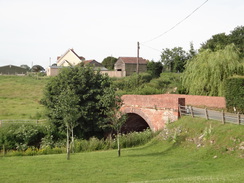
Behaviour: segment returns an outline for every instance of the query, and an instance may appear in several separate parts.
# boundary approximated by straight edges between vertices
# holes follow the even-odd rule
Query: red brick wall
[[[193,95],[189,95],[171,94],[163,94],[165,95],[174,97],[185,98],[185,104],[187,105],[198,106],[202,106],[214,108],[226,108],[226,102],[225,97],[221,97],[205,96]]]
[[[226,108],[226,102],[224,97],[216,97],[206,96],[190,95],[170,94],[161,94],[157,95],[124,95],[123,94],[122,99],[126,105],[134,106],[138,106],[151,108],[155,107],[166,108],[178,109],[178,103],[179,98],[185,98],[185,105],[202,106],[214,108]]]
[[[178,107],[178,97],[174,96],[160,95],[124,95],[123,94],[122,99],[125,105],[130,106],[140,107],[147,108],[166,108],[177,109]]]

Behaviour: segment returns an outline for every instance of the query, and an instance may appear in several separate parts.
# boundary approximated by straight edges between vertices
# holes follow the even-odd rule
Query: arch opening
[[[136,131],[138,132],[146,130],[148,128],[150,128],[148,124],[140,115],[133,113],[127,113],[128,117],[128,118],[124,125],[122,126],[121,131],[123,133],[128,133]]]

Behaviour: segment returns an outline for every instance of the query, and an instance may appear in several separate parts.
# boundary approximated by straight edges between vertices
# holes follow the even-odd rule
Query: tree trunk
[[[67,125],[67,160],[71,159],[70,158],[70,150],[69,137],[69,129]]]
[[[73,127],[71,132],[72,134],[71,148],[71,152],[74,153],[74,144],[75,146],[74,141],[74,136]]]
[[[120,144],[119,137],[119,133],[117,133],[117,138],[118,152],[118,157],[120,157],[121,153]]]

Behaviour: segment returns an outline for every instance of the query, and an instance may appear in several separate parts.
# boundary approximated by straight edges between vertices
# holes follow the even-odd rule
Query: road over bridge
[[[196,96],[192,95],[165,94],[164,94],[157,95],[123,95],[122,98],[123,102],[123,106],[121,107],[121,111],[128,114],[128,118],[125,124],[122,129],[123,132],[137,131],[141,131],[147,128],[149,128],[154,131],[157,131],[164,128],[166,123],[175,121],[179,119],[179,105],[185,106],[186,105],[200,106],[220,108],[225,108],[225,98],[223,97]]]

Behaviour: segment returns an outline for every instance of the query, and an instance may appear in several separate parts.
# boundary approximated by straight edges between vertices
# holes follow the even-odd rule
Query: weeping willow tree
[[[243,58],[240,57],[236,48],[234,44],[232,44],[227,46],[223,49],[215,52],[208,50],[201,52],[186,64],[186,69],[183,74],[182,83],[185,88],[189,94],[197,95],[220,96],[224,96],[224,85],[227,78],[236,74],[244,75]]]

